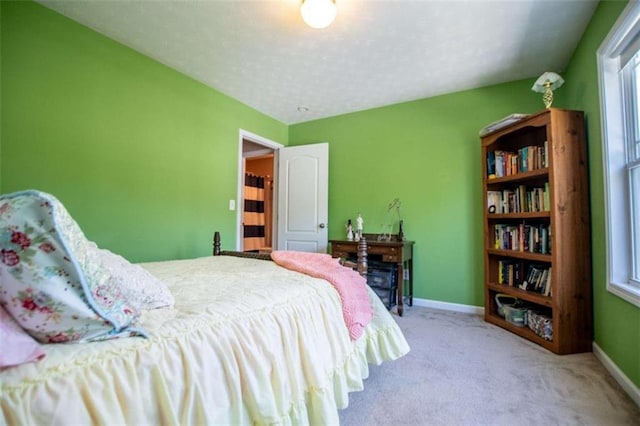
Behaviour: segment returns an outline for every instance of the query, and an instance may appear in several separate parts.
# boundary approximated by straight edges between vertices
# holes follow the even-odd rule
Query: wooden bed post
[[[366,277],[368,269],[367,254],[367,249],[368,251],[366,240],[364,237],[361,237],[358,243],[357,254],[357,270],[362,276]]]
[[[214,233],[213,244],[213,255],[215,256],[219,256],[220,254],[220,235],[218,231],[215,231]]]

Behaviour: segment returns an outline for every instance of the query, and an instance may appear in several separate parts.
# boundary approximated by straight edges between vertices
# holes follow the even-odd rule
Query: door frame
[[[263,155],[267,152],[273,152],[274,156],[274,160],[273,165],[274,169],[273,174],[274,179],[273,183],[274,187],[273,200],[273,219],[272,246],[277,248],[277,226],[278,178],[278,165],[279,149],[284,147],[284,145],[246,130],[239,128],[238,153],[237,201],[236,206],[236,251],[243,251],[242,228],[242,219],[244,211],[244,186],[245,164],[245,156],[243,148],[243,141],[247,140],[251,142],[265,147],[264,151],[259,151],[257,155]]]

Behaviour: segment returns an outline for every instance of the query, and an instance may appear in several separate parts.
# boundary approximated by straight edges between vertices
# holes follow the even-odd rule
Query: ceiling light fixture
[[[564,82],[563,78],[556,73],[552,72],[545,72],[537,79],[532,88],[532,90],[536,92],[543,93],[543,101],[546,108],[551,107],[553,100],[553,91],[561,86]]]
[[[301,11],[302,18],[306,24],[315,29],[321,29],[330,25],[335,19],[337,12],[336,5],[334,0],[302,0]]]

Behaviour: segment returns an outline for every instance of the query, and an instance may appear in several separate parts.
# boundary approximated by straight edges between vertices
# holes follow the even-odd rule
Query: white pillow
[[[123,257],[105,249],[100,249],[94,243],[91,249],[95,251],[95,256],[100,260],[102,266],[117,283],[127,300],[138,310],[148,310],[165,307],[173,307],[175,302],[174,298],[166,284],[155,277],[139,265],[132,264]]]

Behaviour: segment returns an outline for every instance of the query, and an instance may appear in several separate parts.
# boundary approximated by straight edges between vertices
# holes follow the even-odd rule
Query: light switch
[[[233,211],[234,209],[235,211],[235,201],[236,200],[233,199],[229,200],[229,210]]]

